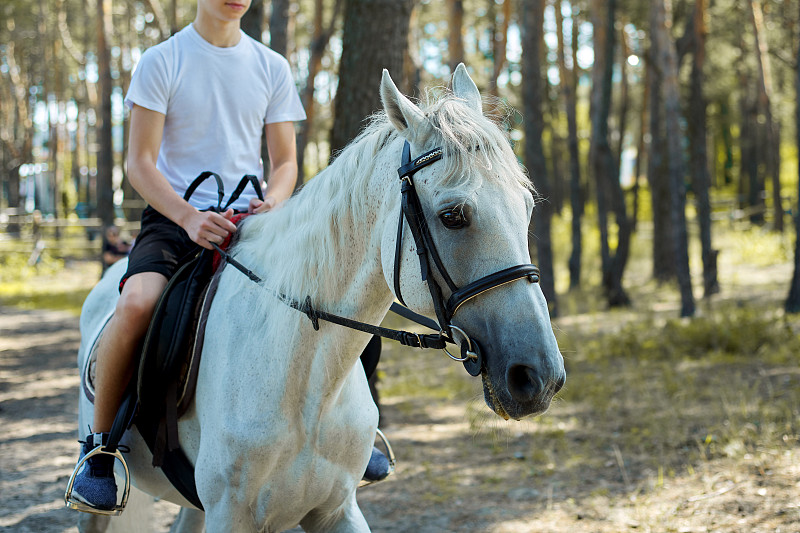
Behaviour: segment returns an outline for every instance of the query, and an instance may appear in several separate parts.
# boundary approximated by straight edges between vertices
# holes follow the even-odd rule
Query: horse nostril
[[[554,394],[559,392],[563,387],[565,385],[566,379],[566,374],[564,373],[556,380],[552,382],[554,385]]]
[[[543,383],[533,368],[521,364],[511,365],[507,372],[507,379],[508,389],[512,397],[517,401],[521,403],[532,401],[543,389]]]

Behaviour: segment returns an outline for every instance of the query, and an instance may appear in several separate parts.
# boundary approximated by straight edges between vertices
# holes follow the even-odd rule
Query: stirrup
[[[375,481],[369,481],[362,479],[359,484],[358,488],[385,481],[395,473],[396,465],[396,459],[391,444],[384,434],[380,429],[376,428],[376,434],[380,439],[386,451],[386,455],[389,462],[389,473],[383,479]]]
[[[117,516],[121,514],[127,504],[130,492],[130,472],[127,464],[119,448],[113,452],[105,451],[103,445],[98,445],[84,456],[77,464],[69,480],[67,488],[64,497],[66,507],[74,510],[101,515],[112,516]],[[125,476],[124,483],[124,488],[121,502],[111,509],[101,509],[73,497],[73,486],[78,473],[83,465],[89,458],[101,454],[110,455],[119,460],[122,464]]]

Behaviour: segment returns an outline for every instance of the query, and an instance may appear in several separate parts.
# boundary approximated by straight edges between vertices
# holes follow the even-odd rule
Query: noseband
[[[475,377],[481,373],[484,363],[478,343],[469,337],[467,333],[451,323],[453,317],[464,303],[484,293],[501,286],[526,277],[532,283],[539,282],[540,270],[534,264],[521,264],[492,273],[460,288],[452,281],[437,251],[418,195],[412,179],[415,173],[427,166],[443,158],[442,148],[436,148],[412,160],[410,154],[410,145],[406,140],[402,154],[402,165],[397,169],[401,183],[401,207],[396,244],[394,268],[394,282],[395,296],[405,306],[400,287],[400,272],[404,221],[408,224],[415,242],[416,250],[419,258],[422,280],[427,283],[432,299],[441,332],[455,343],[454,332],[465,338],[461,345],[461,357],[456,357],[445,350],[451,358],[464,363],[465,369]],[[432,268],[431,262],[450,291],[450,297],[445,301],[441,286],[431,274]]]

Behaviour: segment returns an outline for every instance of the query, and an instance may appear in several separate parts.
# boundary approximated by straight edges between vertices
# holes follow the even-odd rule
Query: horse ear
[[[382,74],[381,89],[380,89],[383,106],[389,119],[396,129],[402,134],[407,137],[406,130],[410,130],[411,134],[419,132],[419,126],[425,121],[425,117],[421,110],[399,91],[389,74],[388,70],[384,69]]]
[[[455,96],[466,101],[469,106],[482,113],[482,101],[480,93],[475,83],[469,75],[465,66],[463,63],[459,63],[454,73],[452,80],[452,90]]]

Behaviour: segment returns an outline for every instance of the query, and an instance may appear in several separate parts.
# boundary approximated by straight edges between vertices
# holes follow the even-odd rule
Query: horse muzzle
[[[528,416],[542,414],[548,409],[553,398],[563,387],[566,381],[566,375],[561,354],[555,346],[537,349],[534,354],[525,354],[524,348],[517,343],[500,343],[485,342],[486,348],[478,350],[481,355],[483,366],[481,373],[486,404],[497,414],[506,419],[512,418],[518,420]],[[473,346],[479,346],[478,342],[473,339]]]

